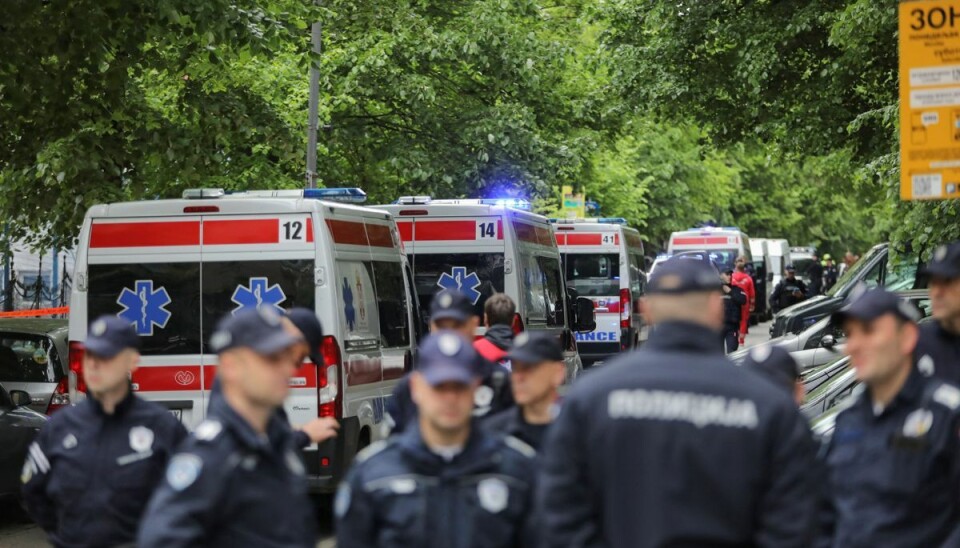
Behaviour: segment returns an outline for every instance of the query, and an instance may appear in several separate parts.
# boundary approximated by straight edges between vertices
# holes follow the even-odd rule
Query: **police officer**
[[[542,491],[537,501],[543,505],[542,533],[547,547],[588,546],[628,547],[647,546],[808,546],[815,528],[817,478],[808,475],[815,451],[808,427],[791,399],[755,375],[732,365],[716,343],[724,319],[719,277],[714,267],[699,261],[672,259],[661,264],[651,277],[643,303],[644,316],[657,325],[643,349],[624,355],[577,381],[565,397],[561,413],[548,434],[542,456]]]
[[[927,322],[920,326],[920,337],[915,353],[916,364],[919,370],[926,375],[932,374],[944,381],[960,386],[960,241],[936,248],[925,270],[930,275],[929,288],[933,321]]]
[[[209,343],[219,354],[218,376],[223,394],[211,402],[207,420],[200,424],[171,460],[164,479],[150,502],[140,531],[138,547],[210,546],[311,547],[316,544],[315,523],[301,460],[297,454],[292,429],[276,412],[289,392],[289,380],[297,365],[293,350],[300,339],[285,330],[280,316],[268,309],[241,311],[220,321]]]
[[[801,376],[801,372],[797,363],[787,350],[779,346],[761,345],[752,348],[742,363],[742,367],[746,370],[756,373],[790,396],[798,406],[802,404],[805,395],[805,391]]]
[[[866,390],[837,416],[835,429],[825,453],[825,463],[829,469],[830,497],[824,517],[823,545],[840,547],[909,546],[940,546],[957,529],[960,517],[960,389],[923,375],[913,367],[912,355],[918,336],[916,309],[883,289],[873,289],[855,297],[834,315],[834,321],[843,326],[847,339],[845,350]]]
[[[739,286],[732,284],[733,269],[726,268],[721,272],[722,286],[722,294],[724,305],[724,320],[722,333],[724,348],[727,353],[735,351],[739,348],[740,340],[739,331],[742,318],[742,310],[747,304],[747,296]]]
[[[777,285],[771,295],[771,304],[774,308],[774,312],[781,310],[798,303],[806,299],[807,288],[803,281],[796,278],[796,269],[792,264],[788,264],[785,268],[786,275]]]
[[[403,433],[371,446],[361,453],[338,492],[335,502],[337,544],[338,548],[371,547],[502,547],[531,546],[535,544],[530,520],[533,504],[535,470],[533,449],[516,438],[490,435],[472,419],[474,391],[480,386],[480,375],[473,347],[454,331],[440,330],[424,339],[418,355],[418,369],[411,376],[410,384],[419,413],[417,419]]]
[[[45,530],[51,543],[57,546],[83,547],[133,545],[148,498],[160,480],[169,458],[186,434],[184,427],[165,408],[137,397],[132,390],[129,377],[138,367],[140,340],[131,324],[114,316],[102,316],[90,324],[83,362],[83,380],[87,387],[88,399],[52,416],[29,449],[22,476],[24,505],[31,517]]]
[[[512,366],[512,389],[516,405],[484,420],[483,425],[491,431],[514,436],[539,451],[546,432],[558,411],[559,389],[565,379],[566,371],[562,349],[556,336],[545,333],[523,333],[518,334],[508,356]]]
[[[322,326],[314,311],[300,307],[294,307],[287,312],[284,323],[290,333],[297,337],[302,337],[303,341],[295,346],[295,360],[298,365],[303,363],[308,356],[313,364],[324,364],[321,349],[324,337]],[[295,445],[299,448],[304,448],[313,443],[320,443],[336,437],[339,426],[338,421],[332,417],[318,417],[294,429],[294,435]],[[276,411],[281,414],[282,419],[287,420],[286,412],[282,406]]]
[[[817,255],[814,253],[810,264],[805,273],[810,283],[808,287],[809,292],[808,297],[812,297],[821,294],[823,287],[824,270]]]
[[[462,293],[454,290],[444,290],[435,294],[431,303],[430,330],[434,332],[441,330],[455,330],[469,344],[473,344],[476,330],[479,324],[479,317],[474,314],[472,302]],[[504,366],[489,361],[477,354],[478,366],[482,380],[481,384],[474,393],[475,397],[474,415],[480,417],[496,413],[513,406],[514,402],[510,386],[510,372]],[[416,418],[417,408],[412,398],[409,383],[411,376],[407,375],[397,383],[386,405],[388,420],[392,433],[399,433]]]

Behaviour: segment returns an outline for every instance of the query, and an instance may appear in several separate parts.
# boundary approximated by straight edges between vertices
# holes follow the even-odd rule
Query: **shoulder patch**
[[[199,476],[203,465],[203,461],[199,456],[188,453],[181,453],[174,456],[169,463],[166,473],[166,480],[173,489],[177,491],[182,491],[194,483]]]
[[[960,405],[960,389],[948,384],[944,384],[937,388],[933,395],[933,400],[947,407],[952,410],[956,410]]]
[[[355,460],[358,464],[364,462],[370,458],[386,449],[391,443],[387,440],[381,440],[369,445],[356,455]]]
[[[222,423],[215,420],[205,420],[197,426],[194,432],[194,436],[197,440],[206,441],[212,441],[220,434],[223,428]]]
[[[509,435],[504,437],[504,441],[507,446],[516,451],[529,458],[536,458],[536,450],[532,447],[518,438]]]

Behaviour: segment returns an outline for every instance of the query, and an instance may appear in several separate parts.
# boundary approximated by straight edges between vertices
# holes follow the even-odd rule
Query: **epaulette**
[[[504,437],[504,441],[507,446],[516,451],[529,458],[533,458],[536,457],[536,450],[532,447],[518,438],[508,435]]]
[[[365,448],[356,455],[355,460],[356,463],[360,463],[364,462],[375,455],[381,452],[392,444],[392,438],[375,442]]]
[[[932,398],[935,401],[947,407],[951,410],[957,410],[960,405],[960,389],[948,384],[941,384],[934,392]]]

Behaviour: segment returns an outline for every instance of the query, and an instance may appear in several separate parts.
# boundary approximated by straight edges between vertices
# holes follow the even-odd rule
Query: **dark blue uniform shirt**
[[[789,396],[759,376],[734,366],[716,345],[717,333],[699,325],[679,322],[659,324],[642,350],[626,354],[578,380],[565,397],[562,410],[548,433],[541,459],[542,536],[547,547],[600,546],[631,548],[671,546],[809,546],[815,533],[818,479],[810,474],[816,451],[808,427]]]
[[[491,432],[515,437],[529,445],[536,451],[540,451],[545,436],[550,424],[531,424],[524,419],[522,410],[520,406],[515,406],[494,415],[483,419],[482,426]]]
[[[475,421],[469,439],[461,453],[448,462],[427,448],[423,441],[417,423],[410,425],[405,432],[370,447],[358,456],[354,466],[341,486],[335,504],[338,548],[378,547],[383,548],[488,548],[534,546],[532,514],[535,471],[533,450],[518,440],[490,434],[479,428]]]
[[[931,321],[920,324],[920,337],[914,353],[915,361],[918,369],[927,376],[931,375],[944,381],[955,385],[960,386],[960,335],[949,333],[937,321]]]
[[[186,435],[186,431],[176,418],[163,407],[139,398],[131,393],[115,407],[114,414],[107,415],[93,397],[54,414],[30,447],[22,475],[24,504],[29,514],[47,533],[51,544],[64,547],[101,547],[133,543],[136,539],[137,529],[149,497],[161,479],[169,458]]]
[[[849,547],[932,547],[941,545],[960,523],[960,411],[960,389],[935,379],[929,379],[914,371],[896,398],[878,415],[874,413],[870,396],[867,390],[848,408],[840,412],[824,458],[829,470],[830,497],[824,516],[824,534],[820,544],[824,546]]]
[[[148,506],[140,532],[138,546],[162,548],[190,546],[223,547],[255,546],[260,547],[314,547],[316,543],[315,520],[302,464],[298,456],[289,425],[275,415],[271,418],[265,435],[259,434],[229,406],[223,397],[211,402],[207,421],[199,425],[171,460],[164,479]]]

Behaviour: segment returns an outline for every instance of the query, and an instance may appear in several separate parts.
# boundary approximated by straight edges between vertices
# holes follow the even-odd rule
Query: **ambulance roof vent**
[[[400,205],[424,205],[429,204],[432,200],[431,196],[422,195],[420,196],[405,196],[399,197],[396,203]]]
[[[221,198],[226,194],[223,188],[201,188],[199,189],[187,189],[183,191],[182,198],[185,199],[204,199]]]

